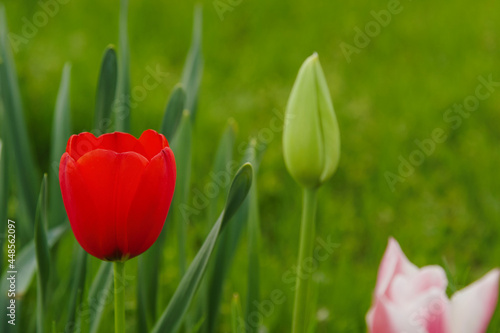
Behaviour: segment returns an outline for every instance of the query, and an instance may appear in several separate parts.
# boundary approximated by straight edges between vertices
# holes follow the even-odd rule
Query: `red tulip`
[[[63,199],[72,229],[79,244],[90,254],[102,260],[115,261],[123,261],[143,253],[156,241],[163,227],[167,215],[174,191],[176,175],[176,169],[174,156],[165,137],[152,130],[146,130],[138,140],[130,134],[116,132],[102,135],[96,138],[92,133],[83,133],[71,136],[60,162],[59,178]]]

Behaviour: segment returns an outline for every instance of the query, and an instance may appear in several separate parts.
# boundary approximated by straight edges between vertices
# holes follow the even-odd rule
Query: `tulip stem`
[[[315,237],[315,217],[317,201],[317,189],[304,188],[303,193],[303,205],[301,226],[300,235],[300,241],[298,262],[297,266],[296,289],[293,318],[292,333],[302,333],[307,332],[307,321],[309,313],[307,311],[308,299],[310,287],[310,273],[306,272],[304,268],[307,264],[307,259],[312,257]]]
[[[125,333],[125,309],[124,304],[125,300],[124,297],[125,293],[124,282],[124,269],[125,263],[123,262],[116,261],[113,263],[114,273],[114,290],[115,312],[115,333]]]

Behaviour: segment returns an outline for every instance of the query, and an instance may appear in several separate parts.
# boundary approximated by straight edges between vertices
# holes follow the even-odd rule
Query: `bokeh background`
[[[450,293],[475,280],[500,263],[500,90],[498,86],[455,130],[443,118],[446,110],[475,92],[479,75],[500,82],[500,3],[496,1],[457,1],[401,0],[399,13],[348,61],[341,50],[340,43],[355,45],[356,28],[365,29],[365,25],[374,19],[371,12],[387,9],[389,0],[328,1],[221,1],[232,9],[219,16],[213,1],[203,1],[203,49],[205,64],[194,135],[192,189],[202,189],[210,180],[209,174],[217,143],[230,117],[238,124],[237,147],[255,137],[266,145],[258,178],[261,219],[261,298],[268,298],[271,291],[278,288],[284,290],[288,299],[263,321],[269,332],[287,332],[290,328],[293,294],[282,275],[295,265],[298,250],[300,191],[285,169],[281,151],[281,130],[269,131],[270,122],[284,111],[289,92],[302,61],[313,52],[318,52],[330,88],[341,130],[342,154],[338,172],[321,190],[318,210],[317,233],[324,239],[331,238],[338,246],[328,260],[321,263],[314,277],[318,290],[318,332],[361,332],[366,331],[364,317],[370,305],[378,265],[390,235],[396,238],[410,259],[419,266],[433,264],[445,266],[450,280]],[[96,87],[102,54],[107,44],[118,44],[118,1],[70,0],[26,43],[20,44],[15,57],[32,147],[40,170],[47,171],[53,110],[63,64],[68,61],[72,63],[71,100],[73,128],[76,132],[92,129]],[[132,109],[132,134],[138,135],[147,128],[159,129],[167,99],[174,85],[179,81],[190,42],[194,1],[139,1],[131,0],[129,6],[129,34],[131,50],[131,87],[141,85],[150,67],[169,74]],[[428,139],[435,128],[442,128],[448,135],[412,174],[391,188],[386,179],[387,171],[397,174],[401,156],[406,159],[418,147],[414,141]],[[224,303],[221,309],[220,332],[228,331],[231,294],[237,291],[245,297],[246,246],[244,238],[224,290]],[[29,21],[41,7],[36,1],[5,1],[10,32],[21,34],[26,17]],[[176,288],[175,246],[170,245],[165,249],[170,266],[165,266],[161,278],[162,295],[166,298]],[[191,219],[189,228],[190,256],[196,252],[206,229],[203,216]],[[73,242],[70,234],[62,242],[68,249],[66,260],[58,260],[59,270],[67,269]],[[496,314],[488,332],[500,331],[500,314]],[[99,263],[92,258],[89,273],[95,272]],[[133,310],[135,292],[127,296]]]

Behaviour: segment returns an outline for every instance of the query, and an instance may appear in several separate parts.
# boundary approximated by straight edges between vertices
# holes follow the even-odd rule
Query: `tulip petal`
[[[449,302],[444,292],[438,288],[432,288],[417,298],[404,304],[397,304],[393,303],[384,297],[377,299],[376,303],[367,316],[367,321],[370,332],[375,333],[401,332],[410,333],[448,333]]]
[[[486,331],[496,306],[498,297],[498,286],[500,274],[500,269],[494,269],[479,280],[454,294],[451,300],[453,333],[482,333]]]
[[[378,300],[374,306],[368,313],[366,319],[369,330],[367,330],[371,333],[398,333],[392,328],[392,324],[390,322],[388,313],[386,308],[382,301]]]
[[[175,186],[176,172],[174,156],[170,148],[166,147],[150,161],[143,174],[138,188],[136,192],[129,212],[127,225],[129,244],[129,250],[131,257],[136,256],[147,250],[157,239],[163,227],[170,205],[172,199]]]
[[[389,240],[388,244],[378,271],[377,282],[375,290],[376,297],[379,297],[387,293],[389,287],[394,277],[399,274],[406,276],[412,276],[417,275],[418,269],[414,264],[409,261],[401,249],[397,241],[392,236]]]
[[[318,101],[318,107],[321,129],[321,133],[323,137],[323,146],[325,159],[324,162],[324,168],[321,177],[322,182],[323,182],[330,178],[337,168],[340,157],[340,132],[333,105],[325,76],[316,54],[314,54],[315,62],[314,68],[316,73]]]
[[[100,245],[98,239],[93,234],[91,229],[85,227],[85,221],[94,221],[93,211],[96,211],[93,200],[89,200],[91,196],[73,158],[68,153],[64,153],[61,159],[59,174],[60,183],[63,200],[72,229],[77,240],[82,247],[90,254],[101,259],[100,252]],[[83,209],[82,204],[86,204]]]
[[[445,292],[448,284],[446,274],[442,267],[438,266],[425,266],[418,270],[416,274],[411,276],[405,275],[398,275],[394,277],[387,291],[387,296],[392,302],[402,304],[409,302],[418,297],[432,288],[436,288]]]
[[[71,136],[68,142],[67,151],[73,158],[76,161],[87,153],[93,150],[100,149],[109,150],[118,153],[131,152],[135,152],[149,159],[147,154],[142,144],[133,136],[131,134],[119,132],[109,133],[96,137],[91,133],[85,132],[78,135]],[[162,148],[157,148],[156,152],[158,153]]]
[[[100,254],[99,258],[109,260],[118,260],[123,259],[123,255],[128,253],[128,241],[126,225],[121,225],[126,218],[143,172],[148,164],[147,159],[141,155],[134,152],[118,153],[108,150],[96,149],[82,156],[76,163],[83,182],[86,186],[89,196],[83,200],[71,199],[77,202],[78,213],[83,215],[75,217],[74,224],[86,230],[87,237],[98,238],[99,246],[97,250]],[[90,210],[93,214],[90,218],[83,214],[83,210]],[[91,208],[86,205],[91,204]],[[75,189],[73,193],[79,190]]]
[[[142,145],[145,152],[144,156],[150,160],[158,154],[159,154],[162,149],[169,146],[168,142],[164,135],[160,134],[153,130],[145,130],[142,134],[138,141]]]

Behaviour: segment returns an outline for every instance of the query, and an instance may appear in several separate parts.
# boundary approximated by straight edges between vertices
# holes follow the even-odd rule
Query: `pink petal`
[[[445,292],[448,284],[446,274],[441,266],[425,266],[418,270],[416,274],[412,276],[404,275],[398,275],[394,277],[386,293],[388,297],[392,302],[399,303],[407,303],[419,297],[430,289],[432,288],[436,288]]]
[[[402,304],[394,304],[384,297],[377,300],[374,306],[367,315],[367,321],[370,333],[398,333],[402,332],[407,333],[449,333],[447,324],[450,310],[449,302],[444,292],[438,288],[432,288],[412,301]]]
[[[500,269],[494,269],[479,280],[454,294],[451,300],[453,333],[481,333],[485,332],[487,328],[497,304],[498,294],[498,286],[500,274]]]
[[[392,327],[386,306],[381,300],[377,300],[375,305],[371,308],[367,315],[366,319],[368,327],[368,331],[371,333],[397,333]]]
[[[388,244],[378,271],[377,282],[375,292],[376,297],[379,297],[385,294],[391,282],[396,275],[401,274],[405,276],[413,276],[418,273],[418,268],[408,260],[397,241],[392,236],[389,240]]]

